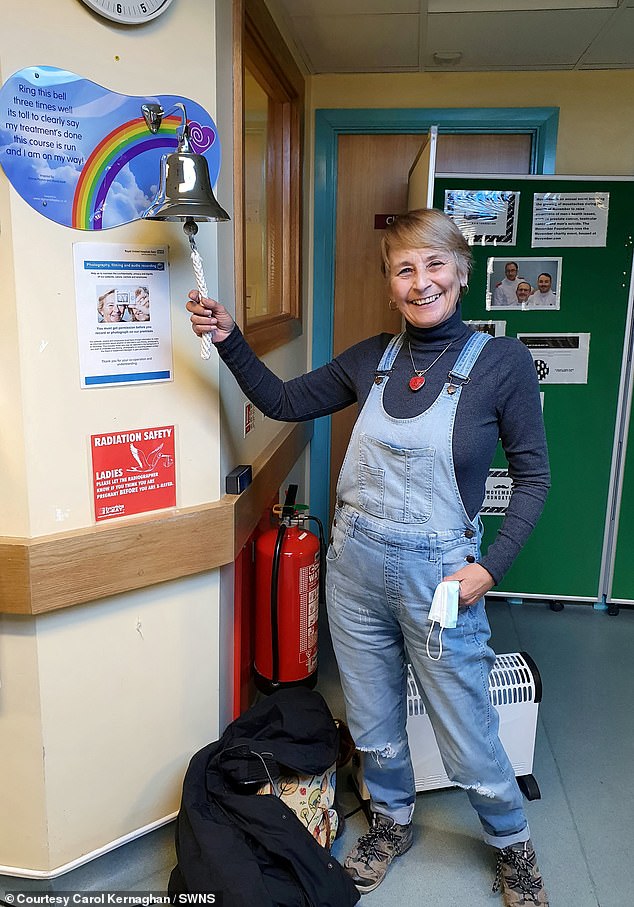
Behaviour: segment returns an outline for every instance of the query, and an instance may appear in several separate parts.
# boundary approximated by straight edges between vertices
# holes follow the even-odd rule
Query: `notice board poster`
[[[607,242],[607,233],[610,193],[597,191],[589,193],[565,193],[561,192],[535,193],[533,202],[532,247],[553,247],[557,246],[578,247],[605,247]]]
[[[530,334],[518,333],[516,337],[527,346],[533,358],[540,383],[551,384],[588,384],[588,370],[590,333],[548,333]]]
[[[148,512],[173,507],[176,503],[174,425],[92,435],[91,442],[94,508],[96,521]]]
[[[512,481],[507,468],[501,469],[490,469],[487,477],[485,489],[485,497],[480,510],[480,514],[494,515],[504,515],[509,504],[512,491]]]

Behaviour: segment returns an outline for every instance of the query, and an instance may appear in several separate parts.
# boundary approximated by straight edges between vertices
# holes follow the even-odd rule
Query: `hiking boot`
[[[529,840],[498,850],[495,882],[493,886],[493,892],[502,891],[505,907],[548,907],[548,899],[536,861],[536,855],[532,844]]]
[[[411,847],[413,840],[412,824],[399,825],[391,818],[374,812],[370,830],[359,839],[345,861],[345,869],[352,878],[357,889],[361,894],[373,891],[382,882],[393,859],[403,854]]]

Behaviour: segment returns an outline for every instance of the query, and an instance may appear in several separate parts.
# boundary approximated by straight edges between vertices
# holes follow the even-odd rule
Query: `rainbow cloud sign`
[[[26,202],[46,217],[62,225],[85,231],[103,230],[142,218],[156,194],[161,157],[177,148],[177,129],[182,121],[180,114],[166,115],[157,134],[149,133],[141,111],[142,104],[159,103],[168,112],[178,102],[185,104],[190,130],[190,144],[196,153],[204,155],[208,163],[212,185],[216,182],[220,168],[220,144],[215,124],[207,112],[194,101],[176,95],[160,95],[149,97],[120,95],[68,71],[43,66],[26,68],[12,75],[0,89],[0,163],[12,185]]]

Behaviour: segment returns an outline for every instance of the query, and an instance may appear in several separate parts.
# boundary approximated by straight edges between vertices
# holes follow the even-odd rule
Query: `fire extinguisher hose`
[[[282,522],[279,526],[272,559],[271,588],[271,633],[272,655],[272,673],[271,682],[275,685],[279,684],[279,644],[278,621],[278,601],[279,571],[282,549],[287,526]]]
[[[325,586],[326,564],[325,558],[326,552],[325,536],[322,522],[319,518],[308,514],[304,519],[316,521],[319,530],[320,552],[319,591],[319,604],[325,604]]]

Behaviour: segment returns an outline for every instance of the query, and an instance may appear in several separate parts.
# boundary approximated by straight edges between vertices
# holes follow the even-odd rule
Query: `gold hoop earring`
[[[461,296],[466,296],[469,292],[469,286],[468,284],[461,286]]]
[[[398,307],[392,299],[389,299],[388,304],[388,306],[391,311],[395,311],[398,310]]]

